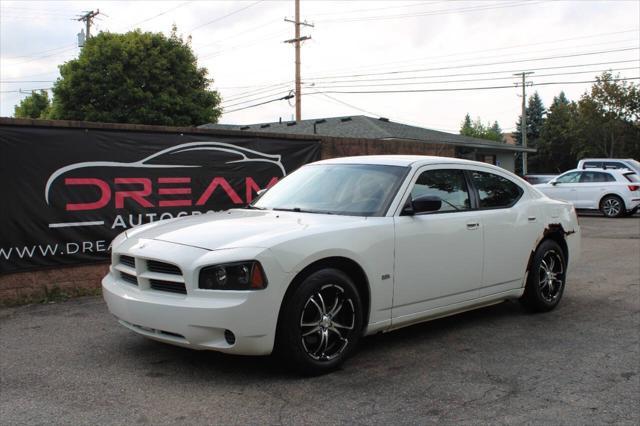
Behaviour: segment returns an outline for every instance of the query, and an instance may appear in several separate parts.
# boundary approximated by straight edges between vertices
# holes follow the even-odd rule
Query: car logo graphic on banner
[[[243,176],[241,184],[246,188],[243,192],[237,191],[238,184],[237,179],[239,168],[247,168],[251,171],[268,170],[269,181],[261,183],[271,186],[287,174],[279,155],[266,153],[225,143],[206,141],[186,143],[162,150],[135,162],[118,162],[96,161],[76,163],[61,168],[52,173],[45,186],[45,200],[47,204],[62,210],[79,214],[107,209],[127,209],[127,205],[139,209],[157,208],[196,207],[206,206],[218,188],[222,199],[237,206],[251,202],[254,193],[262,188],[251,175]],[[48,224],[50,228],[103,225],[104,221],[74,221]],[[209,172],[205,181],[196,182],[193,169],[205,169]],[[75,202],[82,193],[82,202]],[[139,220],[127,225],[139,224]]]

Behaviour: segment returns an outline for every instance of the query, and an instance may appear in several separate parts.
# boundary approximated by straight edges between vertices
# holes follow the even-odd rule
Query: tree
[[[42,90],[39,93],[33,90],[32,94],[23,99],[20,104],[15,106],[14,111],[14,117],[19,118],[47,118],[51,107],[51,103],[47,91]]]
[[[536,90],[533,95],[529,97],[527,106],[525,111],[526,117],[527,147],[536,148],[539,140],[542,127],[544,123],[546,111],[543,103]],[[528,165],[531,172],[536,172],[543,166],[539,164],[541,160],[538,158],[537,154],[530,154],[528,157]],[[515,137],[517,145],[522,145],[522,134],[521,129],[522,117],[521,114],[518,118],[516,125]],[[516,159],[516,172],[521,174],[521,157]]]
[[[466,136],[497,141],[502,143],[502,131],[497,121],[494,121],[494,125],[484,125],[479,118],[472,122],[468,113],[467,113],[461,125],[460,134]]]
[[[61,76],[53,86],[54,98],[51,117],[59,119],[179,126],[198,125],[216,121],[221,114],[219,93],[206,88],[212,81],[207,78],[207,68],[197,68],[197,62],[189,44],[178,37],[174,26],[171,36],[137,30],[125,34],[103,33],[88,39],[78,58],[59,66]]]
[[[461,126],[460,133],[461,135],[473,137],[475,133],[472,122],[470,118],[470,115],[467,113]]]
[[[553,102],[549,109],[544,123],[541,129],[540,138],[537,145],[538,150],[537,154],[539,169],[536,171],[546,173],[560,173],[575,167],[578,160],[575,153],[574,146],[579,139],[578,125],[577,106],[575,102],[570,102],[562,91],[558,96],[554,97]]]
[[[620,79],[619,75],[615,77],[609,72],[605,72],[600,76],[596,77],[596,83],[592,86],[591,90],[583,95],[578,103],[578,110],[580,137],[574,148],[578,158],[595,156],[602,157],[625,157],[640,158],[640,90],[637,85]]]

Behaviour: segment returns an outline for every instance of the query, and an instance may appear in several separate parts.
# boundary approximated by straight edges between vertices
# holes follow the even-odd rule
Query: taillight
[[[636,185],[628,185],[629,190],[632,191],[636,191],[640,189],[640,186]]]

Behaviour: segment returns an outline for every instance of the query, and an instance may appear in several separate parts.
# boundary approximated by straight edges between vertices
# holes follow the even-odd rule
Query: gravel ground
[[[640,218],[614,219],[583,215],[580,219],[583,231],[583,257],[570,274],[564,298],[559,308],[548,314],[528,315],[515,303],[510,302],[364,339],[359,352],[336,373],[316,378],[298,378],[268,358],[239,357],[187,350],[149,341],[117,325],[100,298],[82,298],[63,303],[0,309],[0,423],[7,424],[63,423],[68,424],[308,424],[467,424],[490,423],[572,424],[640,424]]]

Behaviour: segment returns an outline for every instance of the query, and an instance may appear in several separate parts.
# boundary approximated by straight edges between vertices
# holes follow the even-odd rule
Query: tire
[[[566,272],[566,260],[563,252],[559,244],[552,240],[545,240],[537,247],[528,275],[524,293],[520,300],[523,305],[531,311],[536,312],[545,312],[553,310],[561,300],[565,288]]]
[[[340,270],[329,268],[314,272],[299,285],[291,296],[286,299],[278,326],[276,346],[280,358],[299,372],[306,375],[318,375],[334,370],[351,355],[357,346],[362,333],[363,313],[361,298],[353,281]]]
[[[600,210],[606,217],[611,218],[617,218],[623,216],[626,212],[626,208],[624,203],[622,199],[615,195],[607,195],[601,200],[600,205]]]

